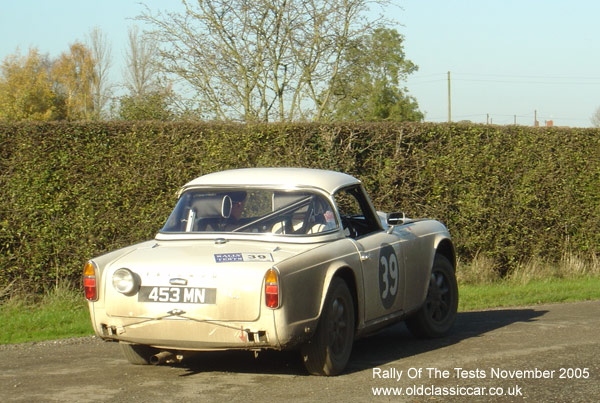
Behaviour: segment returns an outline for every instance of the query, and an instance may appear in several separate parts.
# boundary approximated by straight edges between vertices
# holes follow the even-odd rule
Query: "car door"
[[[361,237],[355,240],[360,251],[361,260],[363,271],[363,276],[365,295],[365,322],[371,322],[402,310],[404,304],[405,286],[405,272],[404,255],[401,244],[396,236],[392,234],[387,234],[384,230]]]
[[[371,322],[391,315],[403,309],[406,281],[404,242],[394,233],[390,234],[384,231],[362,187],[354,186],[337,191],[335,198],[346,236],[353,239],[359,253],[363,272],[365,322]]]

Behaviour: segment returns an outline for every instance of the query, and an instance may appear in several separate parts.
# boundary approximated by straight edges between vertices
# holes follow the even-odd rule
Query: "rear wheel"
[[[354,303],[346,282],[339,278],[334,278],[331,283],[317,328],[311,340],[304,344],[302,348],[302,355],[305,367],[309,373],[316,375],[336,375],[343,371],[349,359],[354,339]]]
[[[420,337],[432,338],[446,335],[455,322],[458,303],[458,291],[454,268],[448,259],[442,255],[436,254],[433,265],[426,299],[422,307],[410,318],[406,321],[406,325],[413,335]]]
[[[157,349],[144,345],[132,344],[121,342],[119,344],[124,356],[131,364],[138,365],[146,365],[150,364],[150,358],[154,355],[158,353]]]

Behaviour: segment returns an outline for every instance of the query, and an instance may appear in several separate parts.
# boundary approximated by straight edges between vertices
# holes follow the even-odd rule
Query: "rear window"
[[[161,232],[170,233],[195,232],[195,233],[216,232],[276,234],[281,235],[312,235],[337,230],[338,223],[328,200],[320,194],[306,191],[288,191],[261,189],[245,189],[233,188],[216,190],[206,189],[195,189],[187,191],[182,195]]]

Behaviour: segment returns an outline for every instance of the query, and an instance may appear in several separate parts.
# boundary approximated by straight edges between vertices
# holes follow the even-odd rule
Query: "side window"
[[[339,190],[334,196],[336,204],[342,220],[342,224],[346,235],[353,238],[358,238],[368,234],[382,229],[377,218],[373,213],[369,203],[366,198],[360,186],[354,186]]]
[[[342,190],[335,194],[335,199],[339,212],[342,217],[350,217],[361,216],[363,215],[362,210],[358,201],[354,195],[350,193],[346,190]]]

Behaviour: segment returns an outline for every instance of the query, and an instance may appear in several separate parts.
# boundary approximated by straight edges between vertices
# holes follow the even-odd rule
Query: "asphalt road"
[[[183,402],[238,401],[242,402],[311,401],[484,401],[587,402],[600,400],[600,301],[460,313],[452,336],[437,340],[417,340],[400,324],[368,338],[357,341],[346,373],[332,378],[307,376],[296,354],[276,352],[260,353],[256,359],[251,352],[225,352],[203,353],[176,365],[150,366],[132,366],[122,357],[117,344],[86,338],[6,346],[0,346],[0,400],[5,401],[151,402],[158,401]],[[375,396],[377,392],[402,394],[394,396]]]

